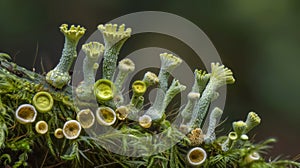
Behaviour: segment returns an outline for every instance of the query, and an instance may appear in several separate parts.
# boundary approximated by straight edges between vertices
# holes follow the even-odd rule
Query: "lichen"
[[[213,100],[218,99],[218,90],[221,86],[234,83],[235,79],[231,70],[220,63],[211,63],[211,72],[195,69],[194,74],[194,84],[191,88],[187,88],[175,78],[169,86],[168,80],[171,72],[183,62],[181,58],[169,53],[163,53],[159,55],[162,63],[159,73],[147,72],[142,79],[137,79],[132,85],[132,93],[131,100],[124,101],[122,91],[124,86],[124,82],[130,73],[134,71],[136,65],[133,61],[126,58],[120,61],[116,72],[118,55],[124,43],[131,36],[131,28],[125,29],[125,25],[107,24],[98,26],[104,37],[105,47],[96,41],[84,44],[83,49],[86,55],[83,67],[84,79],[78,86],[71,86],[69,71],[72,64],[77,55],[76,47],[79,39],[83,36],[85,29],[80,26],[68,26],[64,23],[60,28],[66,39],[65,44],[59,64],[45,76],[24,68],[12,62],[8,54],[0,53],[0,167],[144,167],[183,167],[194,166],[223,168],[228,167],[273,167],[277,168],[290,167],[300,167],[300,163],[293,160],[270,160],[265,151],[275,140],[269,139],[260,143],[255,143],[249,140],[249,132],[261,123],[261,119],[257,113],[250,112],[245,121],[240,120],[232,123],[232,130],[227,136],[218,130],[220,126],[218,122],[224,112],[215,106],[210,114],[208,108]],[[190,89],[187,103],[184,108],[167,110],[174,97],[185,89]],[[151,86],[158,90],[153,104],[146,104],[150,107],[146,110],[144,95]],[[105,147],[117,145],[123,153],[142,153],[139,158],[114,153]],[[78,99],[85,103],[89,103],[94,97],[97,103],[95,108],[82,108],[75,105]],[[101,57],[102,52],[104,52],[101,79],[96,80],[97,59]],[[172,125],[168,116],[177,115],[181,117],[178,127]],[[93,127],[105,132],[110,128],[118,130],[99,135],[93,131]],[[154,152],[170,144],[179,137],[178,141],[165,150],[156,153]],[[202,126],[205,119],[209,120],[207,130]],[[76,96],[72,96],[72,90],[76,90]],[[109,145],[101,146],[104,142]],[[117,75],[116,80],[112,78]],[[159,136],[159,140],[154,138]]]

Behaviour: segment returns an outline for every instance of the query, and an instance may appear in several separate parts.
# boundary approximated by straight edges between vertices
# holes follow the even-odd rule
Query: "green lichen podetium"
[[[88,101],[92,99],[94,99],[93,93],[93,89],[95,81],[96,72],[99,66],[97,62],[102,55],[104,50],[104,46],[101,44],[97,42],[92,42],[85,44],[82,46],[82,50],[83,50],[86,56],[83,61],[83,74],[84,80],[80,82],[76,89],[76,93],[79,99],[81,100]]]
[[[172,84],[168,89],[168,80],[171,72],[182,63],[182,60],[178,57],[172,54],[166,53],[162,53],[161,55],[160,53],[161,66],[158,77],[159,83],[159,89],[157,92],[153,105],[147,110],[145,114],[151,117],[153,121],[158,120],[160,120],[163,115],[168,104],[170,103],[174,96],[184,90],[185,90],[185,86],[181,85],[178,80],[173,80]]]
[[[80,39],[84,34],[86,29],[78,25],[76,28],[73,24],[68,30],[68,25],[63,23],[60,27],[60,31],[64,34],[65,38],[65,42],[64,47],[62,53],[62,55],[58,64],[55,68],[47,73],[46,77],[46,81],[54,87],[60,89],[62,89],[71,80],[71,76],[69,75],[69,71],[71,67],[73,62],[76,58],[77,57],[77,53],[76,49],[78,42]]]
[[[114,81],[110,79],[98,79],[95,83],[95,72],[98,67],[97,61],[103,52],[103,46],[96,42],[85,44],[82,48],[86,55],[83,67],[84,79],[79,85],[76,92],[77,97],[73,97],[73,86],[67,85],[67,80],[62,81],[62,77],[69,78],[68,71],[76,54],[76,44],[84,32],[83,28],[71,26],[70,31],[65,24],[62,31],[66,33],[66,43],[60,63],[53,73],[59,76],[58,69],[63,72],[55,83],[48,83],[45,76],[19,66],[13,62],[8,54],[0,53],[0,167],[12,168],[25,167],[54,167],[87,168],[92,167],[155,168],[159,167],[168,168],[184,168],[192,166],[208,168],[273,168],[300,167],[300,163],[296,162],[297,158],[290,160],[277,159],[272,160],[266,155],[266,151],[275,140],[271,139],[255,144],[247,134],[262,121],[255,112],[250,112],[245,121],[237,121],[232,123],[233,131],[228,135],[219,135],[219,120],[222,114],[222,110],[215,106],[208,116],[208,106],[212,106],[211,102],[219,96],[217,89],[224,85],[234,83],[232,71],[216,62],[211,64],[211,74],[203,70],[195,70],[194,84],[188,95],[188,103],[180,109],[171,109],[172,98],[187,88],[175,78],[169,87],[168,80],[170,73],[181,63],[181,59],[171,54],[161,53],[162,66],[159,75],[149,72],[145,73],[143,78],[133,83],[131,101],[118,107],[114,99],[118,96],[123,96],[121,91],[123,86],[128,74],[134,71],[134,62],[125,58],[119,64],[119,76]],[[117,57],[116,51],[130,34],[125,37],[119,33],[127,31],[122,25],[117,32],[117,26],[104,26],[104,36],[110,36],[106,40],[107,57]],[[79,98],[86,99],[92,89],[98,103],[90,107],[90,101],[82,103],[85,109],[81,109],[73,104]],[[149,86],[158,88],[159,92],[152,106],[146,102],[147,90]],[[21,117],[19,107],[25,104],[26,107],[35,105],[39,112],[26,110]],[[175,127],[171,120],[176,115],[183,118],[180,128]],[[110,78],[115,75],[113,64],[105,75]],[[206,131],[202,126],[202,120],[210,120]],[[24,124],[18,117],[33,119],[28,123]],[[122,153],[117,154],[110,150],[118,147]],[[111,45],[121,39],[121,43],[117,45]],[[148,105],[150,106],[143,115],[141,114]],[[45,121],[44,126],[39,127],[40,122]],[[48,131],[41,132],[42,128],[48,128]],[[102,133],[93,132],[99,128]],[[170,111],[166,114],[167,105]],[[168,148],[164,146],[174,144]],[[139,154],[137,158],[133,154]],[[117,131],[108,131],[112,129]]]
[[[102,78],[107,79],[113,81],[113,79],[112,79],[116,69],[116,65],[118,57],[120,50],[124,43],[131,35],[131,30],[132,29],[128,28],[125,29],[125,25],[123,24],[118,27],[118,25],[116,24],[107,24],[103,25],[101,23],[98,27],[98,28],[103,35],[105,44],[105,49],[104,54]]]
[[[134,63],[131,59],[127,58],[125,58],[120,61],[118,65],[118,72],[116,78],[114,82],[116,89],[116,93],[114,97],[114,102],[116,105],[118,107],[124,104],[124,98],[122,93],[123,87],[123,85],[125,81],[128,77],[129,74],[133,72],[135,68],[135,64]]]
[[[202,125],[206,115],[208,111],[208,108],[210,104],[216,96],[217,92],[218,89],[222,86],[228,84],[232,84],[236,81],[234,80],[232,71],[223,65],[221,65],[218,63],[211,63],[211,71],[208,83],[202,93],[200,98],[197,102],[193,110],[192,118],[188,124],[187,123],[188,127],[195,128],[201,128]],[[200,78],[205,79],[205,77],[202,77],[206,74],[202,74]],[[203,84],[199,84],[200,87]]]

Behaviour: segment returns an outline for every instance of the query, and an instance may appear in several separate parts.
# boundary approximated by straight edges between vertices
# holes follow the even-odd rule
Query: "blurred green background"
[[[25,1],[7,0],[0,0],[0,52],[9,53],[17,63],[28,68],[32,68],[36,52],[38,56],[35,67],[39,72],[41,57],[46,71],[55,66],[60,56],[64,40],[58,28],[63,23],[80,24],[87,28],[86,36],[81,41],[85,41],[96,29],[97,25],[126,14],[139,11],[152,10],[174,13],[187,19],[199,26],[209,37],[217,49],[224,63],[233,70],[237,80],[235,84],[228,87],[227,101],[223,118],[228,117],[225,133],[231,128],[231,122],[240,119],[244,119],[250,110],[256,111],[262,117],[262,124],[253,131],[251,135],[257,141],[272,137],[278,138],[278,142],[271,151],[272,158],[278,155],[289,156],[294,156],[300,153],[299,147],[300,137],[299,125],[300,117],[299,103],[300,89],[300,42],[300,1],[296,0],[259,0],[237,1],[230,0],[213,2],[196,0],[183,2],[178,0],[152,1],[132,0],[123,0],[115,1],[111,0],[67,1],[39,1],[29,0]]]

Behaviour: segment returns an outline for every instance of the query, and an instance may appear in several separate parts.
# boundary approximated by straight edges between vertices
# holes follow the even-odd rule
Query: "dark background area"
[[[300,133],[299,129],[300,113],[299,107],[300,85],[299,65],[300,59],[300,9],[300,0],[279,0],[223,1],[213,2],[196,0],[183,2],[178,0],[152,1],[123,0],[115,1],[108,0],[80,1],[39,1],[29,0],[25,1],[7,0],[0,0],[0,52],[9,53],[17,63],[30,69],[33,67],[34,58],[37,53],[35,68],[40,71],[41,57],[46,71],[47,71],[56,65],[60,56],[64,40],[58,28],[62,23],[79,24],[87,28],[86,36],[81,40],[81,44],[96,30],[96,26],[100,23],[105,23],[113,19],[126,14],[139,11],[151,10],[169,12],[184,17],[199,26],[208,36],[214,44],[225,64],[233,70],[236,80],[236,84],[228,86],[227,100],[223,118],[229,118],[226,122],[226,133],[231,127],[231,122],[237,120],[244,119],[250,110],[256,111],[262,117],[262,124],[250,133],[257,142],[274,136],[278,141],[274,146],[271,153],[272,158],[278,155],[287,156],[294,156],[300,153],[299,149]]]

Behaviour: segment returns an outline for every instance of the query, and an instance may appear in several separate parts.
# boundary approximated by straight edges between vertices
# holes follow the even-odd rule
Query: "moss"
[[[129,102],[117,105],[120,102],[114,100],[121,90],[124,76],[113,82],[112,77],[115,72],[117,56],[124,42],[130,37],[131,29],[125,29],[124,25],[119,26],[118,31],[116,25],[97,26],[105,37],[104,65],[104,76],[93,85],[92,90],[98,101],[97,108],[89,110],[89,115],[80,116],[78,120],[84,120],[96,112],[97,123],[93,124],[87,130],[82,130],[79,122],[75,120],[80,109],[73,103],[77,100],[72,95],[73,86],[67,85],[70,78],[68,72],[76,55],[76,46],[85,29],[81,27],[62,25],[61,30],[67,39],[60,62],[54,70],[49,72],[46,76],[28,70],[12,62],[8,54],[0,53],[0,167],[149,167],[187,167],[189,151],[195,147],[203,149],[208,157],[196,157],[199,152],[193,153],[192,158],[197,161],[202,158],[201,167],[216,167],[220,168],[237,167],[293,167],[300,167],[300,163],[292,160],[281,159],[270,161],[265,153],[275,139],[270,139],[257,144],[250,141],[247,133],[261,122],[260,116],[251,111],[245,121],[233,122],[233,132],[226,136],[214,136],[217,119],[222,113],[217,108],[210,116],[209,132],[202,132],[202,122],[205,118],[212,100],[218,98],[217,89],[226,84],[231,84],[235,81],[231,70],[218,63],[211,63],[212,72],[208,73],[202,70],[195,70],[195,80],[189,96],[191,102],[187,104],[186,108],[178,109],[185,120],[180,128],[174,127],[166,118],[165,110],[174,96],[184,90],[185,86],[181,85],[176,78],[169,87],[167,82],[170,72],[181,63],[181,59],[171,54],[164,53],[160,55],[162,61],[162,65],[159,75],[147,72],[144,78],[135,83],[133,89],[137,98],[134,106]],[[47,113],[37,113],[36,121],[45,121],[48,126],[48,131],[42,135],[34,131],[33,123],[23,124],[19,123],[15,116],[17,108],[23,104],[34,104],[40,112],[47,111]],[[157,87],[162,90],[162,95],[158,94],[157,100],[151,107],[157,111],[147,111],[145,116],[139,122],[137,115],[143,110],[145,89],[150,86]],[[45,92],[43,99],[50,98],[46,110],[41,109],[35,97]],[[109,131],[104,134],[91,133],[98,135],[93,137],[89,132],[91,128],[99,128],[102,132],[111,127],[118,131]],[[125,153],[130,153],[130,155],[115,154],[105,147],[114,147]],[[133,70],[133,62],[129,62],[131,67],[119,67],[128,73]],[[86,50],[87,56],[91,56],[94,50]],[[165,150],[161,150],[168,144],[175,144]],[[95,77],[91,68],[88,76]],[[170,115],[178,114],[178,110],[173,110]],[[140,157],[133,157],[134,154],[140,154]],[[160,139],[154,139],[158,134]],[[98,49],[96,54],[101,54]],[[100,113],[101,109],[106,109]],[[107,121],[106,126],[103,121]],[[100,110],[96,111],[99,106]],[[40,129],[44,127],[36,127]]]

